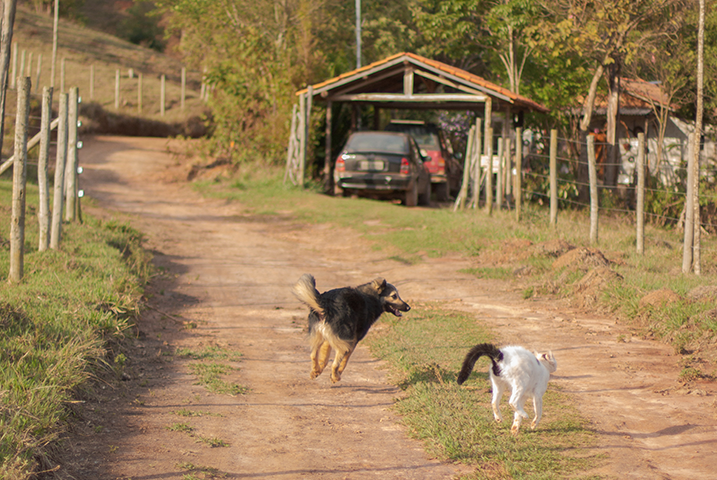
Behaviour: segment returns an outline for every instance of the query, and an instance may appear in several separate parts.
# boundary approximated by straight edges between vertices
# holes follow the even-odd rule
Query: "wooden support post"
[[[67,155],[65,178],[66,183],[65,194],[67,207],[65,213],[65,220],[74,222],[77,218],[76,206],[77,196],[77,168],[78,164],[77,147],[78,109],[79,89],[75,87],[69,91],[68,110],[68,126]]]
[[[523,151],[522,138],[522,129],[517,127],[516,132],[515,155],[515,169],[516,171],[514,179],[515,182],[514,187],[514,197],[516,221],[521,221],[522,195],[522,155]]]
[[[460,190],[455,202],[453,210],[462,209],[465,205],[469,189],[472,160],[473,142],[475,126],[471,126],[468,134],[465,154],[464,159],[464,165],[463,178]]]
[[[550,157],[549,161],[550,169],[549,173],[550,179],[550,226],[555,228],[557,225],[558,203],[557,172],[557,152],[558,142],[556,129],[552,129],[550,135]]]
[[[8,279],[9,283],[18,283],[22,280],[24,265],[25,218],[26,196],[28,119],[29,115],[29,98],[31,86],[31,81],[29,77],[18,78],[17,103],[14,144],[13,186],[12,201],[12,212],[10,236],[10,261]]]
[[[160,111],[161,117],[165,115],[166,90],[166,77],[163,73],[161,76],[161,83],[160,102],[161,108],[160,106]]]
[[[186,67],[182,67],[181,72],[181,110],[184,111],[185,109],[186,86]]]
[[[474,132],[475,137],[471,160],[472,190],[472,195],[471,208],[476,209],[479,207],[480,194],[481,188],[481,168],[482,146],[482,119],[478,118],[477,117],[475,125]]]
[[[115,81],[115,98],[114,105],[115,109],[119,109],[120,101],[119,102],[120,94],[120,70],[116,68]]]
[[[595,139],[594,135],[587,135],[588,168],[590,189],[590,244],[593,245],[597,244],[598,240],[598,196],[597,179],[596,164],[594,140]]]
[[[644,209],[645,187],[645,147],[644,143],[645,139],[644,133],[640,132],[638,135],[638,153],[636,165],[637,173],[637,187],[636,210],[636,252],[641,255],[644,254],[644,220],[645,216]]]
[[[300,95],[299,112],[299,170],[297,180],[298,185],[303,188],[304,178],[304,170],[306,159],[306,146],[307,142],[306,133],[306,95]]]
[[[488,215],[492,215],[493,207],[493,129],[488,127],[485,140],[486,142],[487,170],[486,177],[486,211]]]
[[[306,95],[305,108],[305,115],[303,127],[304,127],[304,134],[303,132],[304,140],[301,165],[300,180],[299,184],[302,189],[304,186],[306,171],[306,166],[308,155],[308,147],[311,136],[311,115],[313,96],[313,86],[309,85]]]
[[[326,106],[325,133],[325,156],[322,174],[324,179],[324,188],[326,192],[331,192],[332,186],[331,165],[333,160],[332,155],[332,102],[328,101]]]
[[[89,87],[89,91],[90,101],[94,100],[94,84],[95,74],[94,65],[93,63],[90,67],[90,76]]]
[[[56,159],[54,181],[54,191],[52,221],[51,233],[50,248],[56,250],[60,248],[62,217],[64,202],[64,189],[67,152],[68,110],[68,99],[69,95],[61,92],[59,100],[57,136],[57,144]]]
[[[51,134],[52,99],[53,91],[53,87],[44,87],[43,92],[41,109],[40,146],[38,166],[39,212],[38,210],[39,228],[39,242],[38,251],[44,251],[49,248],[50,236],[50,201],[48,171],[48,164]]]

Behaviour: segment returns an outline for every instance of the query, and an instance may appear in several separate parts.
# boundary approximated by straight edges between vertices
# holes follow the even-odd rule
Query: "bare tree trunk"
[[[620,68],[618,63],[614,62],[608,68],[608,78],[609,94],[607,106],[607,150],[606,163],[604,171],[604,185],[611,187],[616,187],[619,167],[618,130],[619,100],[619,90],[620,86],[619,77]]]
[[[700,167],[700,143],[703,127],[703,119],[704,77],[704,47],[705,25],[705,0],[700,0],[698,36],[697,84],[697,97],[695,131],[695,150],[694,154],[695,160],[694,164],[695,172],[693,179],[694,184],[693,189],[693,207],[694,211],[693,216],[694,227],[693,242],[693,268],[696,275],[701,275],[701,248],[700,233],[701,223],[700,218],[699,191]]]

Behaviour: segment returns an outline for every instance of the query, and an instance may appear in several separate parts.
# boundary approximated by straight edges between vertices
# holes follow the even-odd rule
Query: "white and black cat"
[[[487,356],[491,359],[492,365],[490,372],[490,378],[492,385],[492,405],[495,421],[501,422],[502,418],[499,408],[499,403],[505,389],[509,387],[512,391],[509,402],[515,413],[511,433],[518,434],[522,418],[530,418],[524,410],[524,405],[527,398],[532,397],[535,411],[535,415],[530,428],[536,429],[542,415],[542,398],[546,390],[551,373],[556,371],[557,363],[552,353],[543,354],[533,353],[520,346],[509,346],[498,348],[492,344],[485,343],[477,345],[470,350],[466,356],[457,379],[458,385],[463,384],[472,371],[475,363],[482,356]]]

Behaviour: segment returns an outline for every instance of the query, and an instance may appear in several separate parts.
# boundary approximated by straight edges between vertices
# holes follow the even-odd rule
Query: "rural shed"
[[[326,158],[323,171],[325,175],[329,174],[332,144],[331,133],[331,107],[333,103],[350,103],[357,109],[363,106],[372,106],[374,110],[374,128],[378,128],[379,111],[383,109],[446,110],[483,111],[485,131],[491,128],[491,119],[494,112],[502,112],[508,119],[513,114],[522,115],[525,111],[548,112],[547,108],[540,104],[461,69],[411,53],[400,53],[298,91],[299,103],[294,109],[287,159],[287,174],[293,173],[295,183],[303,185],[309,132],[308,120],[314,103],[326,105]],[[503,125],[504,135],[512,122],[505,121]]]

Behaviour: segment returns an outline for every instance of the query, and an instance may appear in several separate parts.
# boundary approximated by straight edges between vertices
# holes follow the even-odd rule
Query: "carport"
[[[352,107],[352,129],[356,128],[359,109],[363,106],[372,106],[374,110],[374,129],[379,129],[380,109],[401,109],[483,111],[485,133],[492,127],[493,112],[503,112],[502,131],[504,136],[508,136],[516,118],[520,122],[525,111],[548,112],[547,108],[531,100],[492,83],[478,76],[452,66],[411,53],[400,53],[382,60],[308,87],[297,92],[299,103],[294,106],[287,159],[287,174],[295,184],[303,185],[310,125],[308,121],[314,104],[323,104],[326,109],[326,154],[322,174],[329,177],[332,146],[332,104],[337,103],[350,103]]]

